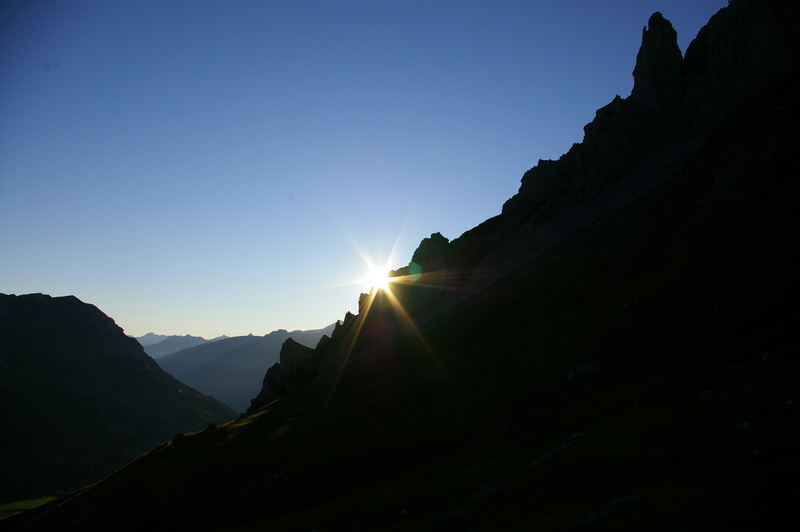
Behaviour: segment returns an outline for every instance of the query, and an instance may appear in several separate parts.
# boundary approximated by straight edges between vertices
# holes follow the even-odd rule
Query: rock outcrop
[[[284,343],[281,349],[280,356],[280,363],[285,383],[287,393],[299,390],[302,386],[316,377],[320,358],[317,352],[313,349],[307,347],[289,338]]]
[[[251,404],[248,413],[251,413],[264,406],[286,395],[286,388],[280,363],[274,363],[267,371],[264,377],[261,390],[256,397],[251,400]]]
[[[428,238],[423,239],[415,251],[412,256],[411,262],[420,266],[420,268],[426,271],[434,271],[447,268],[447,247],[450,241],[438,232],[433,234]]]
[[[665,19],[660,12],[656,12],[649,19],[648,26],[643,29],[642,42],[633,72],[634,84],[631,96],[637,99],[645,98],[647,92],[661,93],[668,92],[675,92],[681,84],[681,75],[682,55],[677,43],[677,34],[669,21]]]
[[[261,390],[251,402],[248,412],[252,412],[265,405],[290,393],[298,391],[317,377],[320,361],[330,338],[323,335],[320,339],[315,349],[307,347],[290,338],[286,339],[281,347],[279,358],[280,362],[271,366],[264,377]],[[334,328],[334,336],[339,328],[338,322]]]

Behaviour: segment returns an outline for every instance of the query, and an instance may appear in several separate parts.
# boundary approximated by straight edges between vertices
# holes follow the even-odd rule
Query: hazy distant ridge
[[[153,333],[148,333],[140,337],[136,338],[144,348],[146,353],[155,359],[169,355],[183,349],[192,347],[206,343],[228,338],[227,336],[221,336],[211,339],[207,339],[197,336],[186,335],[182,336],[178,335],[160,335]]]
[[[217,341],[207,341],[160,358],[158,362],[162,368],[184,382],[241,412],[246,411],[251,399],[257,395],[261,387],[263,375],[269,367],[278,361],[281,345],[289,338],[310,347],[315,347],[322,336],[331,334],[334,323],[322,329],[303,331],[288,331],[281,329],[262,336],[243,336],[228,338]]]

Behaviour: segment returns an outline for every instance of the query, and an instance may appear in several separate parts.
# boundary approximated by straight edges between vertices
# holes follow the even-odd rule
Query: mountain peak
[[[440,232],[432,233],[429,238],[424,238],[419,245],[413,254],[411,261],[428,269],[440,268],[444,265],[441,264],[449,242]]]
[[[643,28],[642,43],[638,53],[635,67],[633,71],[634,85],[632,94],[636,94],[649,88],[679,83],[682,55],[677,43],[677,33],[670,22],[659,12],[655,12],[649,18],[648,25]]]

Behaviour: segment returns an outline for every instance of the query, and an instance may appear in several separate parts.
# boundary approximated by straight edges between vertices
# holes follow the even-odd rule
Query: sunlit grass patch
[[[17,501],[0,505],[0,519],[16,514],[23,511],[32,509],[56,499],[56,497],[42,497],[39,498]]]
[[[282,425],[274,429],[270,435],[271,440],[272,439],[276,439],[281,437],[285,435],[289,430],[289,426],[287,425]]]

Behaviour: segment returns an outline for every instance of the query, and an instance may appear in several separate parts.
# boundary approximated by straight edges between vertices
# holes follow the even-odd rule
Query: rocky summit
[[[647,21],[634,70],[634,90],[597,111],[582,140],[556,161],[542,161],[523,175],[519,192],[505,203],[501,213],[451,241],[436,233],[423,241],[409,265],[394,272],[389,288],[361,296],[358,314],[350,314],[312,350],[287,342],[247,415],[232,422],[167,442],[95,486],[4,521],[9,529],[125,528],[133,530],[638,530],[776,529],[794,520],[800,450],[799,372],[797,364],[797,215],[800,106],[795,94],[800,75],[800,40],[794,27],[798,3],[778,0],[734,0],[712,17],[681,57],[672,25],[658,12]]]

